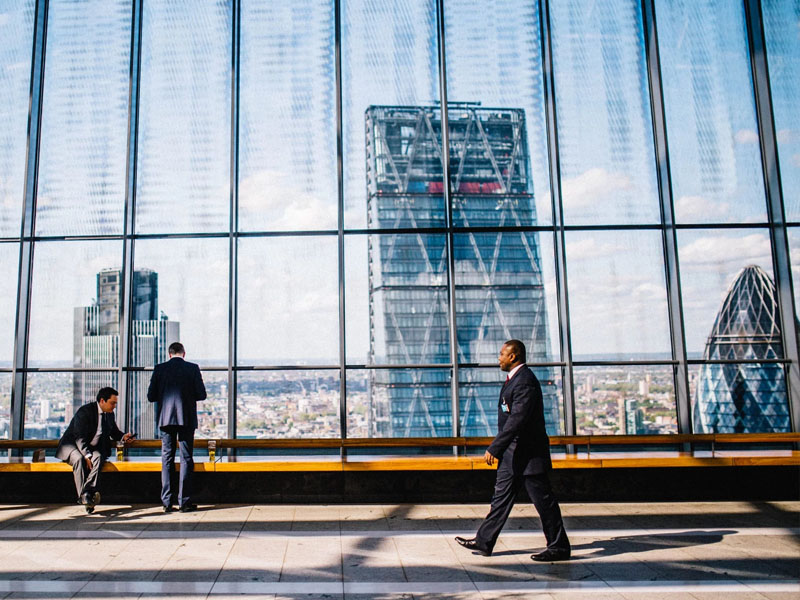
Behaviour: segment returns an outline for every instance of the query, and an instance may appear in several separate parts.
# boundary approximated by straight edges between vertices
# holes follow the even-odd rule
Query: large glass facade
[[[101,385],[123,385],[120,418],[143,439],[158,435],[146,393],[153,366],[166,359],[169,343],[180,340],[202,368],[209,399],[200,405],[198,437],[287,438],[490,436],[495,433],[500,385],[497,355],[504,340],[519,338],[542,385],[546,420],[550,434],[629,434],[787,431],[799,416],[790,362],[798,355],[796,323],[781,298],[800,281],[797,102],[797,0],[761,0],[760,11],[746,10],[744,0],[610,0],[606,2],[512,0],[301,0],[284,4],[239,0],[174,3],[163,0],[49,1],[47,11],[35,12],[36,0],[9,0],[0,6],[0,92],[7,101],[0,108],[0,322],[0,437],[55,438]],[[786,224],[770,222],[762,167],[778,163]],[[764,29],[767,63],[750,59],[754,26]],[[773,113],[776,148],[762,145],[758,122]],[[756,97],[753,80],[767,64],[771,99]],[[28,123],[41,123],[40,136],[26,137]],[[41,93],[42,103],[28,103],[30,92]]]

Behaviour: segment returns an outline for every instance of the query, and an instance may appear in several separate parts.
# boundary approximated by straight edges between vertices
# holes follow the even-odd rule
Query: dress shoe
[[[484,556],[491,556],[492,552],[491,550],[480,546],[475,538],[469,539],[460,537],[455,537],[455,540],[462,546],[468,549],[479,553]]]
[[[531,556],[531,560],[539,562],[551,562],[568,560],[571,555],[570,549],[553,549],[549,548]]]
[[[180,506],[179,510],[181,513],[192,512],[196,511],[198,507],[196,504],[190,504],[185,504]]]
[[[94,511],[94,506],[86,503],[85,508],[87,514],[92,514]]]
[[[88,507],[90,506],[93,507],[101,501],[101,497],[98,491],[93,493],[84,493],[81,498],[81,504],[82,504]]]
[[[175,511],[174,507],[170,505],[163,505],[162,508],[163,512],[166,513],[171,513]]]

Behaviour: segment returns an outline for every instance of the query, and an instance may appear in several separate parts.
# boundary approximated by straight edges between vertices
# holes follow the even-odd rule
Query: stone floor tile
[[[160,573],[155,577],[155,581],[214,581],[225,562],[235,539],[228,537],[210,537],[206,538],[185,538],[181,540],[175,551],[164,565]]]
[[[333,581],[341,581],[342,575],[341,550],[341,542],[339,537],[289,537],[287,541],[287,545],[280,575],[280,582]]]
[[[406,578],[400,559],[398,550],[394,539],[380,538],[353,537],[349,538],[342,538],[342,559],[343,581],[348,582],[352,581],[405,582]]]
[[[250,581],[258,582],[265,581],[275,582],[279,580],[284,562],[288,542],[286,538],[244,538],[236,539],[216,580],[217,582]]]

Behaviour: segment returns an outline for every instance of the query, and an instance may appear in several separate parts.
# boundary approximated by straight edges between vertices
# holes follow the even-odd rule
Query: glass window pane
[[[505,376],[498,368],[493,369],[465,368],[459,369],[459,394],[461,429],[461,435],[469,437],[494,437],[497,433],[498,403]],[[561,408],[563,404],[562,369],[558,367],[533,367],[529,356],[528,361],[542,388],[545,423],[549,435],[558,435],[563,433],[563,417]]]
[[[783,354],[772,266],[770,241],[766,230],[739,230],[705,230],[678,231],[678,244],[687,350],[690,358],[699,358],[707,353],[713,358],[747,359],[764,358],[781,358]],[[734,355],[713,355],[720,348],[716,345],[717,335],[728,336],[728,327],[743,328],[751,334],[761,333],[767,336],[766,345],[722,345]]]
[[[368,370],[348,370],[347,385],[348,437],[448,437],[452,435],[451,373],[449,369],[372,369]]]
[[[372,174],[376,188],[379,183],[370,169],[374,169],[377,162],[376,148],[367,148],[365,142],[365,113],[370,106],[388,106],[434,107],[438,98],[438,68],[435,0],[392,0],[381,2],[370,0],[345,0],[342,4],[342,82],[344,137],[344,159],[345,225],[349,228],[362,228],[367,226],[367,193],[368,176]],[[397,173],[408,171],[409,164],[401,165]],[[387,164],[384,171],[394,176],[391,165]],[[395,177],[394,182],[395,190],[398,183]]]
[[[117,388],[117,372],[71,373],[65,372],[28,373],[26,391],[24,433],[24,439],[58,439],[66,429],[74,414],[83,404],[95,401],[96,395],[100,388],[108,386]],[[122,428],[122,424],[118,419],[117,424]],[[118,418],[119,412],[114,415]]]
[[[575,360],[667,359],[671,358],[671,349],[661,233],[656,231],[611,231],[607,232],[566,232],[566,247],[572,350]]]
[[[292,237],[242,238],[239,242],[238,267],[239,271],[238,314],[238,363],[252,365],[339,364],[339,319],[338,242],[335,236],[320,237]]]
[[[149,0],[144,2],[138,155],[136,231],[140,233],[228,231],[229,225],[230,185],[231,108],[230,99],[231,77],[231,30],[232,10],[230,1],[176,3],[165,0]]]
[[[766,221],[766,205],[743,3],[724,0],[656,0],[656,11],[670,163],[676,220],[685,223]]]
[[[239,200],[239,221],[241,230],[292,230],[337,229],[337,196],[334,43],[334,4],[325,0],[301,0],[285,3],[262,2],[248,0],[242,3]]]
[[[448,0],[445,4],[446,57],[451,145],[451,166],[453,189],[466,195],[453,205],[456,222],[463,219],[476,226],[473,215],[462,214],[462,206],[486,205],[481,217],[493,224],[518,225],[504,213],[516,211],[494,211],[496,205],[514,200],[524,205],[515,215],[523,225],[550,224],[552,220],[538,2],[514,0],[501,3],[487,3],[480,0]],[[480,119],[465,119],[459,116],[461,112],[474,115],[476,110],[486,116]],[[456,102],[476,103],[483,107],[500,107],[505,110],[462,105],[459,112]],[[491,155],[482,154],[487,146]],[[480,120],[483,132],[476,126]],[[479,194],[475,182],[481,186]]]
[[[764,23],[772,100],[779,155],[782,188],[785,205],[786,218],[791,221],[800,221],[800,122],[797,117],[800,112],[800,22],[800,0],[761,0]]]
[[[787,230],[791,269],[792,274],[795,308],[800,306],[800,228],[788,228]]]
[[[2,243],[0,247],[0,331],[4,332],[0,340],[0,367],[11,367],[13,358],[14,346],[14,335],[16,323],[16,309],[18,285],[19,254],[20,248],[19,243]]]
[[[784,368],[781,364],[771,363],[712,364],[691,365],[689,370],[693,428],[693,433],[751,433],[788,432],[791,428]]]
[[[228,416],[227,408],[228,400],[228,371],[213,371],[203,370],[202,375],[207,394],[207,399],[197,403],[198,427],[194,436],[199,439],[228,438],[227,428]],[[132,372],[129,379],[128,402],[127,407],[128,430],[137,434],[139,439],[160,439],[160,433],[156,423],[155,404],[147,401],[147,392],[152,376],[152,370]],[[187,348],[187,360],[192,360],[188,355]]]
[[[36,229],[39,235],[83,235],[116,234],[122,232],[125,194],[129,82],[132,8],[130,0],[94,0],[87,2],[61,0],[48,2],[47,47],[43,96],[42,131],[38,184]]]
[[[349,236],[345,239],[345,266],[347,342],[348,361],[358,364],[422,364],[450,362],[449,343],[446,243],[444,235],[400,234]]]
[[[3,3],[0,15],[0,96],[3,100],[0,104],[0,237],[19,237],[25,180],[25,170],[31,63],[33,37],[34,0],[11,0]]]
[[[289,371],[271,371],[239,372],[237,376],[237,438],[340,438],[339,409],[339,372],[334,370],[293,370]]]
[[[641,5],[637,0],[610,0],[588,4],[583,0],[563,0],[550,3],[562,192],[564,220],[570,224],[654,223],[660,221]]]
[[[134,254],[135,270],[142,279],[142,288],[139,292],[143,299],[140,312],[134,315],[131,332],[131,364],[135,366],[152,366],[168,359],[167,349],[171,342],[180,341],[185,345],[187,359],[203,366],[228,366],[229,262],[228,240],[224,238],[170,239],[158,240],[146,239],[137,241]]]
[[[35,244],[31,299],[28,366],[71,367],[113,367],[119,364],[119,342],[121,299],[120,266],[122,262],[122,243],[118,241],[72,241],[68,242],[39,242]]]
[[[443,181],[441,123],[441,110],[435,106],[371,106],[366,110],[367,162],[366,178],[368,227],[377,228],[408,228],[443,227],[446,223],[443,195]]]
[[[553,254],[552,233],[510,232],[499,233],[486,232],[454,235],[457,331],[459,346],[459,361],[469,363],[496,363],[500,347],[508,339],[519,339],[527,345],[528,363],[558,361],[558,319]]]
[[[677,433],[677,411],[675,397],[673,367],[666,365],[629,366],[578,367],[574,369],[574,384],[576,403],[576,434],[581,435],[632,435]]]
[[[0,439],[10,439],[10,425],[11,421],[10,402],[12,378],[12,373],[0,373]]]

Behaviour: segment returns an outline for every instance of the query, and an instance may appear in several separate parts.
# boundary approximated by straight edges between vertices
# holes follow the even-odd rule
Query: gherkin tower
[[[696,391],[696,401],[693,408],[694,432],[699,433],[745,433],[790,431],[790,422],[785,379],[782,365],[778,363],[740,362],[728,364],[706,364],[701,368]],[[751,265],[741,271],[729,289],[707,341],[703,359],[708,360],[754,361],[780,359],[784,357],[776,289],[768,274],[758,266]]]

